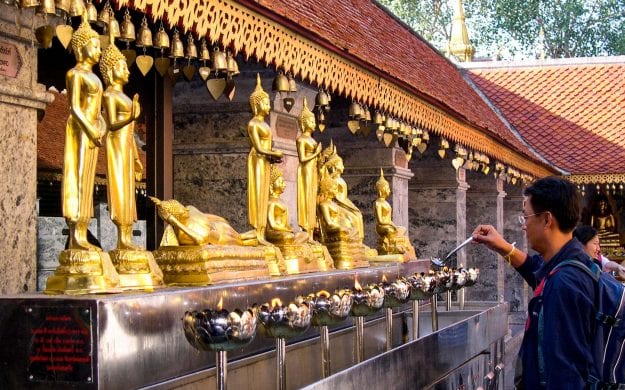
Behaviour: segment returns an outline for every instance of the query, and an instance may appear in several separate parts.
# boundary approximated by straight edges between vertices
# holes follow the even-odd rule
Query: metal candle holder
[[[276,342],[276,374],[277,388],[281,390],[286,389],[286,364],[285,360],[286,348],[286,338],[292,338],[304,332],[309,327],[311,320],[311,314],[310,305],[308,301],[302,297],[298,297],[295,301],[287,305],[283,305],[279,299],[272,300],[271,304],[266,303],[260,306],[257,310],[260,326],[260,330],[263,335],[267,337],[275,338]]]
[[[330,375],[331,371],[329,349],[329,335],[328,326],[337,324],[343,321],[349,316],[353,301],[352,291],[348,289],[340,289],[331,294],[327,291],[323,290],[315,294],[311,294],[307,297],[312,313],[312,326],[319,326],[320,332],[321,354],[321,361],[322,377],[324,378]]]
[[[393,336],[392,332],[393,326],[393,308],[401,305],[407,302],[410,294],[410,285],[404,280],[398,279],[393,282],[388,282],[384,279],[381,285],[384,291],[384,301],[383,305],[386,309],[386,350],[389,351],[392,349],[393,341]]]
[[[431,299],[434,294],[434,289],[436,283],[433,276],[422,273],[416,273],[406,278],[411,287],[409,298],[412,302],[413,310],[413,315],[412,328],[413,340],[419,339],[419,300]]]
[[[183,320],[183,328],[187,341],[195,348],[206,351],[216,351],[217,389],[226,389],[227,381],[227,351],[244,347],[252,341],[256,333],[257,317],[254,311],[249,309],[242,311],[238,309],[231,312],[224,309],[185,312]]]
[[[364,357],[364,317],[375,313],[383,306],[384,300],[384,289],[380,286],[376,284],[372,284],[362,287],[356,282],[353,292],[353,304],[350,312],[355,318],[355,353],[356,363],[360,363]]]
[[[462,287],[468,287],[473,285],[476,283],[479,276],[479,269],[473,268],[467,268],[460,267],[454,271],[452,278],[453,279],[452,288],[458,290],[458,302],[460,310],[464,310],[465,300],[465,291]]]

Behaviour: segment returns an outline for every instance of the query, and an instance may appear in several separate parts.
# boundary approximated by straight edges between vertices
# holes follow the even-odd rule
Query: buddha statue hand
[[[139,95],[137,94],[136,93],[133,97],[133,112],[132,116],[135,120],[136,119],[140,116],[141,112],[141,107],[139,101]]]

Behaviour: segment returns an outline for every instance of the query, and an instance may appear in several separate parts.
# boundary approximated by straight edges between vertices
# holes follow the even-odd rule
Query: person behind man
[[[530,245],[539,255],[530,256],[509,243],[491,225],[479,225],[473,232],[474,241],[481,243],[503,256],[519,273],[534,290],[534,297],[529,303],[527,324],[517,364],[517,388],[532,389],[585,389],[590,375],[597,376],[591,347],[595,331],[594,280],[582,270],[572,266],[564,266],[552,272],[556,266],[565,260],[578,260],[590,267],[592,262],[579,241],[573,238],[572,233],[580,218],[580,199],[575,186],[566,180],[556,177],[547,177],[536,181],[524,190],[523,213],[518,217]],[[542,335],[539,335],[539,317],[541,301],[542,305]],[[543,359],[544,364],[539,364],[539,359]]]
[[[602,255],[601,251],[599,233],[596,229],[588,225],[581,225],[576,228],[573,233],[573,236],[580,241],[583,246],[585,251],[602,270],[606,272],[615,272],[621,279],[625,279],[625,267],[613,261]]]

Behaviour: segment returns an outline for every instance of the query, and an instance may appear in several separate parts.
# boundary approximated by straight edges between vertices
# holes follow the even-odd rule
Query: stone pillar
[[[466,238],[466,192],[469,187],[466,182],[464,169],[454,170],[449,159],[441,159],[435,156],[432,145],[421,158],[413,159],[409,165],[414,175],[409,187],[409,205],[408,209],[410,226],[409,230],[413,244],[419,258],[442,257],[459,243]],[[458,255],[458,262],[466,263],[465,251],[461,251]],[[435,141],[429,143],[435,146]]]
[[[467,237],[478,224],[492,224],[500,233],[503,228],[503,199],[505,195],[501,181],[493,177],[470,171],[468,181],[471,187],[467,194]],[[467,300],[488,301],[503,301],[503,261],[497,254],[483,245],[473,245],[468,247],[467,252],[468,257],[467,266],[480,268],[480,275],[477,285],[466,290]]]
[[[516,247],[527,253],[528,247],[527,238],[517,217],[522,213],[523,207],[523,189],[522,185],[503,184],[508,195],[504,201],[504,225],[503,234],[505,239],[509,242],[516,242]],[[517,272],[511,267],[506,265],[505,270],[505,284],[504,299],[510,303],[510,312],[516,312],[525,313],[530,294],[529,287]]]
[[[0,2],[0,60],[4,61],[0,68],[0,124],[3,134],[0,144],[0,169],[2,176],[0,183],[0,254],[0,267],[3,271],[0,276],[0,294],[9,294],[36,290],[36,237],[37,216],[36,212],[37,128],[37,112],[44,109],[46,104],[52,102],[52,96],[45,92],[45,87],[37,83],[37,45],[31,28],[33,11],[20,12],[17,8]]]

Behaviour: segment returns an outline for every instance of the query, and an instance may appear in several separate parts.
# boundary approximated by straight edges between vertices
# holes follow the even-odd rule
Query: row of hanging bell
[[[30,9],[34,8],[37,15],[42,15],[44,20],[44,24],[35,30],[35,37],[42,48],[50,48],[52,45],[52,40],[55,34],[66,49],[69,44],[73,30],[71,27],[66,24],[59,24],[55,30],[48,21],[48,15],[57,15],[65,18],[81,16],[86,8],[93,13],[97,11],[91,2],[86,6],[83,0],[22,0],[19,4],[22,9]]]
[[[282,100],[283,104],[283,108],[288,112],[290,112],[294,105],[295,101],[291,94],[297,91],[297,84],[295,80],[289,72],[286,76],[282,71],[278,71],[278,72],[272,83],[272,90],[280,95],[286,94]]]
[[[321,132],[325,131],[326,126],[325,122],[326,116],[330,109],[331,95],[324,90],[325,89],[320,88],[315,98],[315,105],[312,111],[315,113],[317,126],[318,130]]]

